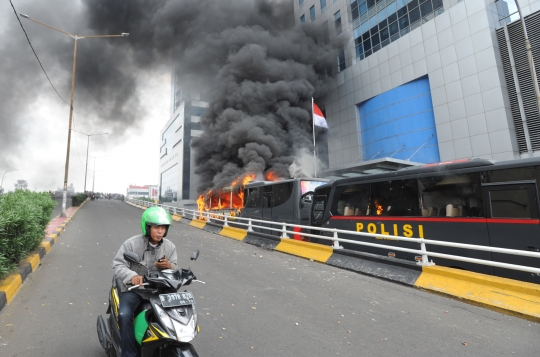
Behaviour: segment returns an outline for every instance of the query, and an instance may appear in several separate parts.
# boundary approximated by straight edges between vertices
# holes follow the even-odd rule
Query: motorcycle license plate
[[[193,295],[191,292],[177,292],[179,293],[160,294],[159,296],[161,303],[163,307],[176,307],[180,306],[191,305],[195,303]]]

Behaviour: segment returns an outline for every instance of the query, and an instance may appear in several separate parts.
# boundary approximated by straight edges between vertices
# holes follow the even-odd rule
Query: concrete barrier
[[[536,284],[472,272],[439,266],[422,267],[422,273],[415,283],[414,287],[447,295],[492,309],[538,321],[540,320],[540,285]]]
[[[219,234],[223,236],[242,241],[247,235],[247,231],[243,229],[226,226],[228,227],[223,227]]]

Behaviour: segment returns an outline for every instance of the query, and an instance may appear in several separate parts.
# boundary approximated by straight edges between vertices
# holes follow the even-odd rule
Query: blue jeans
[[[135,338],[133,321],[134,319],[134,312],[138,306],[143,300],[137,293],[129,291],[121,293],[120,302],[119,313],[118,317],[122,342],[121,346],[122,352],[122,357],[139,357],[139,346]]]

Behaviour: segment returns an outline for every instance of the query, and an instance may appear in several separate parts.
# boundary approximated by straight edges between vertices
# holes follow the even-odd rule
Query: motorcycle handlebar
[[[130,291],[134,289],[142,286],[146,286],[150,284],[148,283],[142,283],[144,284],[136,285],[135,285],[127,289]]]

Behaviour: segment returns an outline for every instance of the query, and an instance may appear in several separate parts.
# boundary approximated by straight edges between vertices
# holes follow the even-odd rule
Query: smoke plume
[[[99,0],[83,0],[67,5],[53,15],[45,16],[39,19],[66,30],[81,29],[81,34],[109,34],[130,33],[130,37],[102,40],[84,39],[85,45],[78,45],[77,96],[86,100],[75,107],[76,113],[88,114],[88,125],[98,127],[105,124],[117,134],[122,134],[129,128],[135,128],[145,117],[145,105],[138,94],[145,87],[140,78],[141,71],[166,70],[175,67],[182,86],[196,92],[208,94],[210,106],[202,121],[203,134],[192,141],[195,157],[196,172],[201,178],[200,190],[228,185],[237,177],[247,172],[262,173],[271,170],[281,177],[289,177],[289,167],[305,150],[312,151],[311,126],[311,97],[323,98],[328,87],[327,71],[336,66],[336,44],[329,43],[327,29],[311,24],[294,26],[293,0],[164,0],[160,1],[140,0],[121,1]],[[15,119],[24,115],[20,105],[48,85],[41,77],[28,48],[15,53],[8,53],[16,47],[7,43],[2,57],[25,64],[17,75],[33,83],[41,82],[28,91],[16,87],[21,84],[15,80],[2,87],[0,95],[8,99],[9,106],[0,108],[1,126],[9,128],[9,135],[0,129],[0,150],[18,142],[12,137],[22,133]],[[56,37],[42,34],[44,30],[37,25],[28,31],[52,77],[63,79],[55,83],[67,100],[70,87],[72,56],[65,48],[72,40],[60,34]],[[22,36],[15,17],[9,19],[9,31],[17,34],[18,47]],[[38,9],[47,7],[56,1],[45,3],[34,1],[32,6],[36,15],[48,13]],[[3,62],[3,70],[8,71],[16,66]],[[24,68],[31,68],[33,73],[26,75]],[[12,94],[12,88],[18,89],[17,94]]]
[[[327,87],[326,71],[335,64],[335,47],[322,41],[325,36],[324,29],[313,26],[294,27],[293,2],[272,0],[170,1],[155,2],[135,1],[118,4],[105,0],[87,2],[91,13],[91,23],[94,28],[104,28],[110,31],[129,31],[135,62],[141,66],[149,65],[168,55],[173,57],[182,85],[195,91],[209,93],[210,107],[202,120],[203,134],[192,141],[195,157],[196,172],[201,178],[200,190],[225,187],[243,173],[262,173],[270,169],[281,177],[289,177],[289,167],[304,148],[312,148],[310,106],[312,97],[322,97]]]

